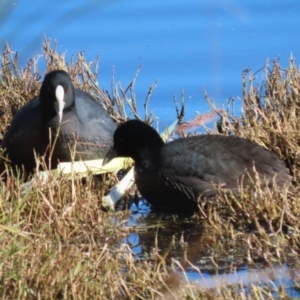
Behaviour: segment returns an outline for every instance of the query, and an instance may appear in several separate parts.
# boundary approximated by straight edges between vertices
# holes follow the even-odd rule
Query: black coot
[[[130,120],[121,125],[114,134],[114,145],[104,159],[104,164],[117,156],[131,157],[135,162],[135,180],[138,188],[143,197],[151,204],[152,208],[161,210],[172,211],[176,210],[190,212],[197,211],[197,202],[203,197],[211,198],[215,197],[217,192],[214,185],[235,191],[243,177],[243,186],[251,186],[255,180],[253,164],[263,184],[271,187],[274,182],[280,187],[290,183],[291,177],[283,163],[276,154],[246,139],[233,136],[209,135],[202,135],[179,139],[165,144],[157,132],[150,126],[143,122],[136,120]]]
[[[103,158],[112,145],[113,135],[116,128],[116,124],[110,116],[95,100],[92,96],[81,90],[74,88],[69,75],[64,71],[60,70],[56,70],[48,73],[45,77],[40,90],[40,94],[34,98],[20,109],[14,116],[9,129],[4,137],[2,147],[5,148],[9,158],[13,165],[20,167],[23,166],[26,172],[32,172],[36,165],[34,153],[40,156],[46,154],[47,159],[51,146],[54,142],[57,129],[60,128],[59,133],[52,156],[51,168],[55,168],[58,161],[71,161],[71,152],[76,144],[76,161],[80,158],[84,160]]]

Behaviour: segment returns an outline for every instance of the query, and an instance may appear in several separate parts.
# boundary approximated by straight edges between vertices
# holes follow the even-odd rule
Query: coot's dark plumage
[[[6,149],[7,154],[13,165],[21,167],[23,165],[27,173],[31,172],[35,167],[34,151],[39,156],[44,155],[46,151],[49,152],[49,139],[53,144],[57,128],[60,126],[59,136],[55,145],[52,157],[52,168],[56,167],[58,161],[71,161],[71,152],[74,148],[74,142],[76,139],[76,160],[80,158],[86,160],[100,158],[104,157],[106,153],[112,144],[113,134],[116,128],[116,124],[107,112],[96,102],[92,96],[81,90],[74,88],[69,75],[64,71],[60,70],[56,70],[48,73],[45,77],[40,90],[40,94],[34,98],[20,109],[14,116],[9,129],[4,137],[2,146]]]
[[[285,166],[276,154],[246,139],[233,136],[209,135],[202,135],[179,139],[166,144],[162,140],[158,133],[150,126],[143,122],[136,120],[131,120],[121,125],[114,133],[114,145],[105,158],[104,164],[116,156],[131,157],[135,162],[135,178],[137,186],[141,194],[151,204],[154,209],[186,211],[197,211],[197,203],[201,197],[216,197],[216,190],[215,185],[235,191],[244,176],[243,186],[251,186],[255,177],[253,169],[253,164],[265,187],[267,185],[271,187],[274,181],[280,187],[290,183],[291,178]]]

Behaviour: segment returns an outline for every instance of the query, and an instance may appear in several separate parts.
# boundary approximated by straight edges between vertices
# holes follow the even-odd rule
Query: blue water
[[[231,97],[236,99],[236,112],[240,112],[242,93],[242,71],[249,67],[254,72],[263,67],[267,59],[280,59],[282,67],[287,67],[291,54],[295,57],[298,64],[300,54],[299,23],[300,0],[246,1],[246,0],[208,1],[201,0],[145,1],[130,0],[124,1],[87,1],[79,0],[67,1],[39,0],[31,1],[19,0],[9,1],[1,1],[0,18],[1,22],[0,33],[0,50],[7,42],[19,53],[20,65],[24,67],[29,58],[42,53],[42,42],[46,36],[57,43],[59,53],[66,52],[67,61],[79,51],[83,51],[88,61],[100,56],[99,84],[102,89],[110,90],[112,69],[115,69],[115,78],[125,87],[130,83],[139,65],[143,66],[135,87],[140,113],[149,87],[158,78],[158,84],[152,96],[149,108],[161,121],[170,122],[177,117],[172,100],[175,95],[179,101],[181,92],[184,89],[186,104],[186,119],[194,118],[196,112],[205,113],[211,109],[204,99],[203,92],[206,91],[219,107]],[[131,236],[137,254],[142,253],[142,248],[139,244],[139,235]],[[199,273],[188,272],[190,280],[200,280]],[[256,74],[258,83],[263,83],[264,71]],[[215,280],[214,276],[205,275],[206,282]],[[239,271],[238,275],[244,277],[245,271]],[[250,275],[247,269],[246,274]]]
[[[298,268],[292,265],[282,264],[275,265],[271,267],[267,264],[257,263],[256,267],[248,267],[246,262],[236,261],[231,248],[224,248],[224,258],[213,262],[218,265],[218,271],[208,266],[211,258],[206,255],[202,256],[203,248],[198,244],[205,240],[200,238],[202,234],[198,223],[194,220],[177,220],[176,222],[171,218],[161,216],[157,218],[148,218],[150,210],[144,201],[140,201],[138,209],[134,204],[131,208],[132,213],[125,226],[133,227],[138,229],[120,242],[129,244],[138,260],[147,260],[154,261],[157,259],[155,254],[156,250],[159,254],[164,256],[165,252],[164,246],[169,249],[170,253],[168,257],[172,257],[175,261],[173,269],[176,273],[170,272],[175,278],[180,278],[181,282],[189,282],[201,288],[218,288],[225,285],[237,285],[247,293],[249,292],[252,285],[263,287],[267,286],[271,288],[273,296],[277,297],[279,293],[280,285],[284,286],[287,293],[290,297],[295,298],[300,297],[300,293],[294,282],[299,278],[299,272]],[[178,240],[183,235],[187,248],[178,245]],[[192,238],[186,238],[191,228],[195,234]],[[176,225],[177,221],[183,225],[183,229]],[[233,251],[242,253],[244,248]],[[189,260],[191,265],[185,263],[185,259]],[[155,226],[153,230],[145,228]],[[169,247],[172,240],[172,248]],[[170,264],[168,258],[166,263]],[[204,248],[210,247],[207,244]],[[203,261],[208,262],[207,266]],[[181,263],[181,267],[177,266]]]
[[[66,52],[67,60],[79,51],[84,51],[88,60],[94,60],[98,54],[100,59],[99,84],[104,89],[111,90],[111,70],[115,67],[115,76],[125,87],[129,84],[139,65],[143,65],[136,87],[136,93],[141,112],[148,88],[155,80],[159,80],[150,103],[150,110],[163,121],[172,121],[176,115],[173,103],[174,94],[179,100],[181,91],[185,90],[185,97],[187,106],[186,119],[194,117],[196,111],[204,113],[210,110],[203,97],[203,89],[220,107],[229,97],[235,97],[237,101],[236,111],[240,111],[242,93],[241,76],[243,70],[250,67],[254,73],[263,66],[267,59],[280,59],[283,66],[287,67],[291,53],[298,59],[300,48],[300,42],[298,36],[300,29],[299,15],[300,11],[300,4],[299,0],[275,1],[239,1],[231,0],[226,2],[197,0],[151,1],[66,1],[58,3],[51,1],[4,1],[2,6],[0,36],[0,48],[3,48],[5,42],[9,42],[15,50],[19,51],[21,64],[25,65],[27,59],[42,52],[42,41],[45,36],[57,41],[59,52]],[[258,82],[262,82],[264,73],[258,75]]]

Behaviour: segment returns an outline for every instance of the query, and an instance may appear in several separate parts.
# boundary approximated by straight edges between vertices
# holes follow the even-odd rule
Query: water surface
[[[264,65],[267,59],[280,59],[283,66],[287,66],[291,53],[298,59],[300,44],[298,36],[300,29],[299,15],[300,9],[300,2],[296,0],[278,1],[243,1],[231,0],[226,2],[197,0],[152,1],[146,2],[130,0],[122,1],[67,1],[56,4],[52,1],[4,1],[1,17],[2,21],[0,32],[0,48],[8,41],[15,50],[19,51],[22,66],[35,54],[41,53],[42,41],[45,36],[57,41],[59,52],[66,52],[67,60],[79,51],[84,51],[88,60],[94,60],[96,56],[100,55],[99,83],[102,88],[110,90],[112,68],[115,68],[115,77],[125,86],[131,81],[139,65],[144,65],[136,86],[137,96],[141,110],[149,86],[158,78],[159,82],[153,94],[150,108],[157,117],[168,122],[174,119],[176,115],[173,103],[173,96],[180,98],[181,89],[185,91],[185,97],[187,106],[186,117],[193,118],[196,111],[203,113],[209,110],[202,94],[205,88],[209,95],[218,105],[225,104],[228,98],[233,97],[240,99],[242,95],[241,76],[243,69],[250,68],[255,72]],[[262,71],[257,76],[261,83],[264,75]],[[238,99],[236,109],[238,112],[241,103]]]

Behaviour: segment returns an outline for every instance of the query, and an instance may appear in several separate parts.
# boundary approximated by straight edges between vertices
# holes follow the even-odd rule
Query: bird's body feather
[[[105,158],[105,162],[109,161],[113,156],[130,156],[135,162],[135,178],[138,189],[144,198],[149,201],[153,208],[163,210],[196,211],[200,200],[204,198],[214,198],[217,194],[218,187],[224,188],[236,193],[240,187],[250,188],[256,185],[272,188],[276,185],[282,187],[290,183],[291,178],[284,164],[276,154],[249,140],[233,136],[211,135],[202,135],[178,139],[168,143],[164,144],[156,131],[148,125],[140,121],[130,120],[119,127],[114,134],[114,145]]]
[[[48,157],[53,144],[55,144],[52,152],[51,161],[51,168],[55,168],[59,161],[71,161],[73,156],[72,151],[75,151],[75,160],[83,159],[84,160],[103,158],[112,144],[112,139],[116,124],[110,116],[95,100],[92,96],[81,90],[73,88],[71,80],[69,76],[65,71],[57,70],[47,74],[41,88],[40,94],[21,107],[14,116],[9,129],[6,133],[1,146],[5,149],[12,164],[19,167],[23,166],[26,172],[32,172],[36,165],[34,153],[40,156],[45,155],[48,163]],[[64,107],[61,122],[53,104],[57,101],[55,94],[57,86],[63,86]],[[56,133],[59,133],[57,140]]]

